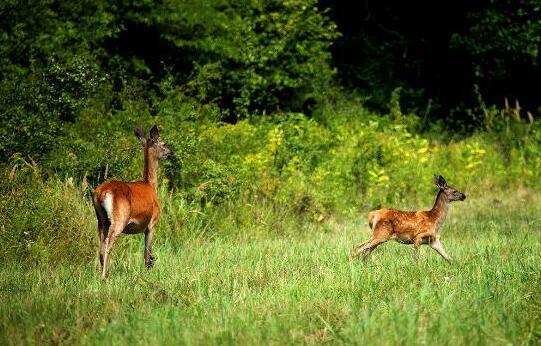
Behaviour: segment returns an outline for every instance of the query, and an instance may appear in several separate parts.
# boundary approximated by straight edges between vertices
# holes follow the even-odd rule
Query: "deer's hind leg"
[[[98,230],[99,246],[98,250],[99,254],[99,259],[100,269],[101,271],[103,267],[104,257],[104,241],[108,232],[108,228],[109,224],[106,228],[103,222],[101,225],[99,221],[98,222]]]
[[[364,243],[356,245],[353,247],[354,256],[358,256],[362,254],[364,260],[366,259],[376,247],[386,242],[390,239],[392,235],[392,227],[384,222],[379,222],[374,228],[373,235],[369,240]]]
[[[108,233],[110,225],[110,223],[106,212],[96,199],[94,199],[93,202],[94,207],[97,219],[97,231],[99,242],[98,253],[99,251],[99,260],[100,270],[103,270],[105,250],[104,243]]]
[[[101,245],[101,251],[103,251],[103,255],[102,278],[105,278],[107,272],[109,259],[111,250],[115,242],[119,235],[123,232],[127,225],[129,221],[129,204],[122,200],[120,200],[115,204],[115,208],[110,217],[111,221],[108,232],[106,234]]]
[[[354,256],[358,256],[360,253],[363,247],[370,242],[373,238],[372,236],[370,239],[362,243],[356,244],[353,247],[353,254]]]

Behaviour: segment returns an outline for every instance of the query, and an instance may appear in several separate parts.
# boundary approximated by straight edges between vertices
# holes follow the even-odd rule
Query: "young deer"
[[[157,184],[158,160],[170,157],[173,152],[158,140],[159,134],[156,125],[150,131],[150,138],[145,138],[140,126],[135,126],[135,134],[143,146],[145,163],[144,170],[144,177],[142,181],[131,182],[109,181],[97,187],[93,194],[93,203],[98,222],[98,233],[100,242],[99,255],[102,279],[106,276],[109,255],[114,242],[121,233],[130,234],[145,233],[145,247],[144,256],[146,267],[151,268],[155,262],[152,253],[152,239],[154,230],[160,215],[160,207],[157,195]]]
[[[467,197],[462,193],[447,185],[445,179],[441,176],[434,176],[434,182],[439,189],[436,200],[432,209],[428,211],[401,211],[393,209],[381,209],[369,212],[369,225],[372,230],[372,237],[364,243],[353,246],[353,252],[355,256],[362,254],[366,259],[374,249],[379,245],[384,243],[389,240],[393,239],[403,244],[413,244],[415,261],[418,257],[419,246],[423,244],[427,244],[441,255],[446,260],[450,263],[450,259],[439,240],[439,232],[448,212],[449,203],[455,201],[463,201]]]

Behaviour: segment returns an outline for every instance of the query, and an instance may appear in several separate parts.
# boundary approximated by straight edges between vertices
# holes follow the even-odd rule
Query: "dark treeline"
[[[378,1],[367,0],[352,2],[339,2],[323,0],[319,5],[323,8],[331,8],[330,15],[342,35],[336,40],[332,48],[333,62],[338,69],[341,83],[349,88],[357,89],[371,97],[367,104],[384,110],[390,95],[396,87],[403,87],[403,105],[419,115],[427,111],[431,117],[452,117],[456,125],[470,121],[467,110],[478,106],[480,96],[485,103],[503,106],[505,96],[512,102],[518,99],[525,109],[536,111],[540,104],[537,84],[541,76],[539,48],[541,33],[541,2],[528,0],[524,1],[491,0],[485,1]]]
[[[93,109],[95,114],[113,115],[127,110],[136,99],[142,112],[154,116],[161,114],[175,99],[216,106],[214,118],[231,123],[250,115],[292,112],[301,112],[309,116],[323,103],[344,95],[360,95],[367,106],[388,113],[391,95],[399,96],[402,109],[419,116],[428,122],[444,118],[453,128],[470,130],[480,125],[476,117],[482,107],[502,105],[506,96],[513,104],[515,99],[535,115],[539,105],[536,84],[540,77],[539,54],[541,19],[541,0],[512,1],[508,0],[426,2],[357,1],[353,2],[283,0],[239,2],[226,0],[160,1],[31,1],[7,0],[0,3],[0,109],[2,142],[0,156],[5,159],[17,152],[39,156],[47,152],[63,131],[63,124],[75,123],[83,110]]]

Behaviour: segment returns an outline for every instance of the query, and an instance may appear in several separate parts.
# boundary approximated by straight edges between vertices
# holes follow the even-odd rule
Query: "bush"
[[[306,102],[322,95],[330,86],[334,72],[330,65],[329,47],[337,34],[335,25],[328,21],[317,8],[316,1],[279,0],[249,3],[239,7],[235,1],[222,1],[206,0],[193,2],[166,2],[149,9],[147,15],[140,17],[141,8],[126,8],[132,12],[133,27],[138,27],[147,33],[158,32],[165,55],[162,59],[174,77],[187,93],[203,103],[217,102],[221,107],[243,117],[250,114],[283,110],[301,110]],[[193,64],[187,72],[184,66]]]
[[[27,264],[40,262],[53,264],[68,261],[72,263],[87,261],[94,257],[97,236],[95,230],[88,186],[75,183],[73,178],[62,181],[58,179],[52,179],[44,180],[36,163],[27,161],[17,156],[12,162],[13,166],[11,170],[3,170],[0,188],[4,197],[0,205],[0,210],[5,217],[2,222],[0,240],[9,251],[2,251],[0,257],[3,262],[10,261],[21,261]]]
[[[196,100],[173,93],[158,104],[159,116],[140,118],[129,102],[126,110],[110,116],[103,127],[102,120],[90,112],[68,131],[70,135],[58,140],[59,146],[45,159],[44,168],[47,172],[82,178],[85,174],[93,185],[102,181],[106,169],[110,177],[132,180],[141,178],[143,166],[143,155],[140,145],[133,136],[133,124],[141,122],[146,130],[155,123],[159,125],[162,137],[175,153],[173,159],[161,163],[162,176],[167,179],[167,188],[181,193],[188,202],[210,207],[232,201],[256,198],[314,215],[372,208],[379,205],[410,203],[413,207],[419,198],[432,194],[432,174],[442,174],[456,186],[475,186],[485,180],[500,186],[513,183],[524,176],[532,177],[540,162],[533,153],[541,145],[538,125],[508,120],[507,116],[491,122],[493,130],[477,133],[458,142],[447,143],[440,133],[425,137],[413,133],[419,124],[417,116],[403,114],[396,108],[392,116],[384,117],[369,113],[353,101],[328,106],[321,113],[333,112],[334,118],[323,123],[300,114],[293,113],[240,120],[236,124],[218,123],[214,120],[220,116],[220,110],[212,104],[199,106]]]
[[[240,229],[256,232],[286,232],[288,228],[300,231],[310,224],[319,227],[331,216],[349,216],[381,206],[393,206],[406,209],[428,208],[437,194],[432,182],[432,174],[444,175],[450,184],[474,196],[487,189],[504,191],[521,186],[538,188],[541,159],[536,155],[541,145],[541,129],[538,122],[528,123],[502,113],[490,116],[488,129],[458,141],[431,140],[412,133],[411,126],[416,126],[416,118],[403,114],[383,117],[369,113],[353,101],[330,105],[321,112],[333,112],[335,117],[324,124],[298,113],[243,119],[234,124],[214,122],[220,110],[210,105],[199,107],[197,102],[187,97],[175,98],[160,104],[160,116],[139,118],[133,115],[138,106],[129,102],[125,111],[109,116],[105,123],[88,109],[73,126],[66,128],[66,135],[56,140],[58,144],[41,166],[17,154],[3,168],[0,190],[5,197],[0,204],[0,212],[4,217],[0,238],[12,251],[3,253],[3,259],[20,256],[31,262],[44,260],[54,262],[56,257],[77,254],[88,260],[94,253],[95,222],[89,197],[92,187],[102,181],[106,164],[110,177],[128,180],[140,179],[144,157],[140,144],[134,137],[132,124],[141,122],[146,130],[156,122],[160,127],[162,139],[172,147],[175,154],[172,159],[161,164],[159,192],[164,210],[164,224],[172,242],[207,234],[235,232]]]

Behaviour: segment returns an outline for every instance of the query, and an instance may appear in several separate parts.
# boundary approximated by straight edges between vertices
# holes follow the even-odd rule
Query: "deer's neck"
[[[145,149],[145,156],[144,177],[144,181],[150,183],[155,190],[157,187],[158,161],[153,152],[147,146]]]
[[[438,194],[435,202],[433,207],[430,211],[431,215],[433,218],[436,224],[436,228],[439,229],[441,225],[444,221],[447,215],[449,203],[442,190],[440,190]]]

